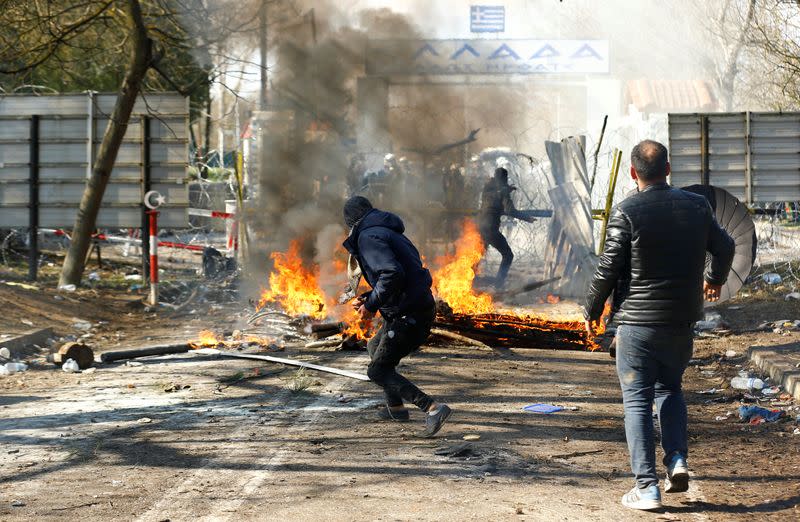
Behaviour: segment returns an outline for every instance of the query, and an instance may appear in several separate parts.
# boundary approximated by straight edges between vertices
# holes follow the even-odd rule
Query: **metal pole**
[[[751,112],[745,112],[745,126],[746,130],[745,135],[745,202],[748,206],[753,204],[753,191],[752,168],[752,144],[751,140],[752,134],[752,129]]]
[[[591,194],[591,192],[595,183],[596,176],[598,164],[599,154],[600,150],[607,124],[608,116],[609,115],[605,115],[602,126],[600,135],[595,149],[594,156],[594,162],[593,171],[590,183],[589,189]]]
[[[149,218],[149,244],[150,258],[149,262],[150,272],[150,286],[149,303],[153,306],[158,305],[158,257],[157,253],[158,245],[158,234],[157,219],[159,212],[155,210],[148,210],[147,214]]]
[[[150,263],[150,257],[149,242],[146,240],[149,223],[148,209],[144,203],[144,197],[151,189],[150,148],[150,128],[149,130],[150,117],[146,116],[141,116],[140,120],[141,130],[140,134],[141,138],[141,204],[141,239],[142,267],[142,280],[144,285],[147,285],[149,281]]]
[[[39,201],[39,127],[40,117],[37,115],[32,115],[30,123],[30,138],[29,151],[30,155],[29,172],[29,270],[28,277],[30,281],[37,281],[38,265],[38,253]]]
[[[259,12],[259,22],[260,26],[259,33],[260,41],[259,45],[260,55],[260,93],[259,106],[260,110],[266,110],[267,106],[267,98],[268,94],[267,90],[268,80],[267,66],[268,36],[267,32],[268,28],[267,19],[268,0],[261,0],[261,6]]]
[[[710,184],[709,159],[709,126],[708,115],[700,115],[700,130],[701,166],[701,184],[706,186]]]
[[[608,222],[609,222],[611,209],[612,207],[617,178],[621,162],[622,153],[619,149],[615,149],[613,155],[612,168],[609,181],[609,187],[606,199],[605,208],[603,214],[603,222],[599,247],[598,255],[601,255],[604,249],[606,239]]]

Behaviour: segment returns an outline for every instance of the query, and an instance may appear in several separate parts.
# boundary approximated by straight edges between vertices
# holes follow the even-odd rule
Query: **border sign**
[[[472,39],[468,40],[372,40],[368,42],[366,68],[368,74],[381,76],[400,75],[528,74],[569,74],[608,73],[610,66],[608,40],[568,40]]]

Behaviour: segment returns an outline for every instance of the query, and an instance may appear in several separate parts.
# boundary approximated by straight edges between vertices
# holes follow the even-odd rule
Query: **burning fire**
[[[433,275],[434,287],[438,297],[448,303],[454,312],[468,314],[480,314],[491,313],[496,310],[490,294],[474,292],[473,283],[476,275],[475,270],[479,263],[485,250],[484,246],[476,225],[471,220],[465,220],[461,237],[455,242],[455,254],[437,259],[435,263],[441,266]]]
[[[269,290],[264,290],[258,303],[257,309],[263,308],[268,302],[278,302],[286,312],[293,315],[306,315],[316,319],[322,319],[326,317],[326,306],[327,300],[318,283],[317,270],[312,271],[304,267],[300,252],[300,242],[293,239],[287,252],[273,252],[270,257],[274,262],[274,268],[269,277]]]
[[[225,347],[233,347],[242,344],[257,344],[261,346],[268,346],[274,343],[274,340],[252,335],[242,335],[231,340],[224,340],[221,336],[217,336],[213,331],[207,330],[203,330],[198,333],[198,338],[194,340],[189,341],[189,346],[194,349],[214,347],[224,346]]]
[[[219,345],[222,341],[218,339],[216,335],[213,331],[207,330],[203,330],[198,334],[198,338],[187,343],[194,349],[206,347],[215,347]]]
[[[342,333],[343,338],[354,336],[356,340],[365,340],[372,337],[372,321],[361,321],[356,310],[349,308],[342,319],[344,326]]]

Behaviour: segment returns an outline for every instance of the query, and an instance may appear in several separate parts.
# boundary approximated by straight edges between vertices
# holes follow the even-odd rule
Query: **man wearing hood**
[[[372,289],[358,298],[355,305],[362,320],[371,319],[379,310],[384,323],[367,345],[371,360],[367,373],[370,379],[384,390],[386,406],[377,413],[382,420],[409,421],[409,412],[404,403],[412,403],[425,412],[425,428],[420,436],[431,437],[437,433],[452,412],[446,404],[438,404],[406,378],[397,372],[396,368],[402,358],[417,350],[427,339],[435,317],[435,304],[431,291],[432,280],[429,271],[423,267],[418,250],[403,233],[405,229],[403,222],[397,215],[373,208],[369,200],[361,196],[354,196],[345,203],[343,211],[345,224],[351,231],[343,246],[356,259],[367,282]]]
[[[516,188],[508,184],[508,172],[506,168],[498,167],[494,173],[494,177],[485,184],[481,196],[481,205],[478,218],[479,231],[485,245],[489,245],[495,248],[501,255],[501,261],[495,281],[495,287],[499,289],[503,287],[514,257],[513,253],[505,237],[500,231],[501,217],[505,215],[530,222],[535,220],[516,210],[510,194]]]

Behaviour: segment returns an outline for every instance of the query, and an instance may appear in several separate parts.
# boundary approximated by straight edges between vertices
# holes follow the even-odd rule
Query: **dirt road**
[[[66,374],[44,370],[19,375],[16,390],[5,389],[0,416],[3,443],[0,518],[6,520],[361,520],[654,520],[657,515],[633,513],[622,508],[617,499],[630,486],[617,384],[609,354],[514,349],[501,356],[468,348],[428,347],[403,369],[456,410],[438,439],[415,439],[421,420],[419,413],[407,424],[372,423],[372,408],[380,398],[370,384],[319,373],[300,385],[293,370],[195,355],[145,360],[142,365],[105,367],[90,374]],[[751,513],[781,521],[798,514],[798,439],[782,439],[784,452],[770,470],[756,469],[736,456],[738,449],[776,434],[741,433],[739,424],[711,422],[704,407],[692,407],[693,465],[697,476],[689,493],[665,497],[667,516],[682,520],[726,520]],[[312,358],[357,371],[366,365],[365,355],[328,351]],[[547,416],[525,413],[521,407],[537,401],[579,408]],[[464,442],[463,435],[480,435],[478,441]],[[304,392],[287,389],[311,384]],[[755,494],[747,489],[756,480]]]

